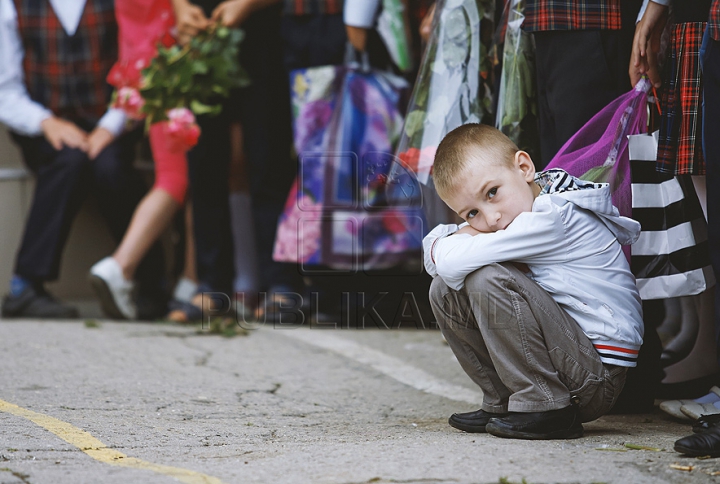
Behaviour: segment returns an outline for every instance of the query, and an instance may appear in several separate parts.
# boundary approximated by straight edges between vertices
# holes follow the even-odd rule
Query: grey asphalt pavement
[[[528,442],[460,432],[446,425],[450,413],[477,409],[480,392],[464,374],[437,330],[327,330],[259,328],[246,336],[227,337],[203,334],[196,328],[155,323],[151,324],[100,322],[96,325],[79,322],[0,321],[0,483],[197,483],[491,483],[512,482],[545,483],[648,483],[719,482],[720,459],[687,459],[671,450],[674,440],[691,432],[688,424],[678,423],[658,412],[649,415],[609,416],[585,425],[586,436],[572,441]],[[625,444],[655,448],[661,450],[631,450]]]

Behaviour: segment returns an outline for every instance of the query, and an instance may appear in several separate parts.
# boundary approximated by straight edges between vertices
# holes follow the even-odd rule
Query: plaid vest
[[[713,0],[710,11],[710,15],[707,28],[711,37],[716,41],[720,41],[720,0]]]
[[[326,14],[327,15],[338,14],[342,13],[344,0],[283,0],[283,14],[288,15]]]
[[[71,37],[66,33],[48,0],[13,0],[17,11],[19,34],[25,51],[24,68],[26,87],[31,98],[49,109],[56,115],[75,122],[82,121],[95,124],[106,111],[112,90],[105,80],[108,72],[117,58],[117,44],[118,34],[115,20],[113,0],[87,0],[76,32]]]
[[[528,32],[566,30],[619,30],[621,26],[621,0],[527,0],[524,13],[525,17],[523,25],[523,29]]]

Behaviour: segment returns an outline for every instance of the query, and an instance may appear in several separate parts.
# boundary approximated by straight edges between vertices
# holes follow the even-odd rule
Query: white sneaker
[[[190,303],[195,295],[197,294],[198,284],[188,278],[182,277],[178,281],[175,287],[173,297],[176,300]]]
[[[132,295],[134,287],[134,283],[124,278],[122,271],[118,263],[111,257],[106,257],[98,262],[90,268],[89,280],[99,299],[103,310],[105,314],[114,319],[122,319],[135,320],[137,317],[137,309],[133,301]]]

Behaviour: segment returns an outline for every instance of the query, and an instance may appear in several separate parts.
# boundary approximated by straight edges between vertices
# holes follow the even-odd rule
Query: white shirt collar
[[[86,0],[50,0],[50,3],[55,13],[67,34],[71,36],[74,35],[78,27],[86,2]]]

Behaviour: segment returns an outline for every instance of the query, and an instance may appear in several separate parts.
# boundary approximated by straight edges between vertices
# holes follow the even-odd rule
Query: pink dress
[[[108,82],[117,89],[125,87],[138,88],[141,76],[140,71],[145,68],[156,54],[158,44],[168,47],[174,44],[175,40],[171,33],[175,23],[174,13],[169,0],[115,0],[115,9],[119,32],[119,59],[110,71],[107,78]],[[172,150],[164,133],[162,123],[156,123],[150,127],[149,137],[155,163],[155,184],[153,189],[161,189],[169,193],[178,204],[184,203],[188,181],[186,152]]]
[[[116,88],[127,87],[137,87],[140,79],[140,72],[157,53],[157,44],[160,43],[166,47],[172,46],[176,41],[170,33],[175,24],[175,19],[170,0],[115,0],[115,10],[119,33],[118,49],[119,59],[108,74],[108,82]]]

